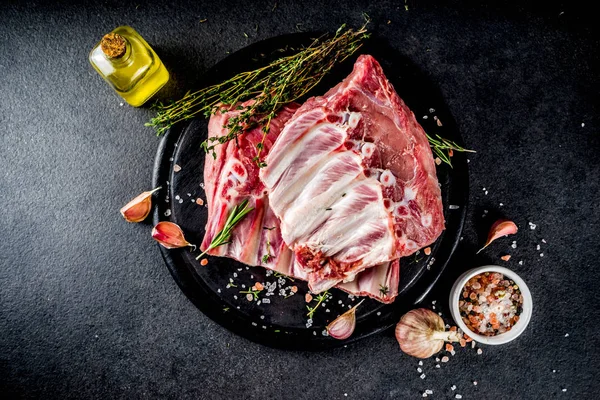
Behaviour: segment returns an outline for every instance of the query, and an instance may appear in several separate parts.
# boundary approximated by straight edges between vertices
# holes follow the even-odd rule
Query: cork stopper
[[[110,58],[120,58],[125,54],[126,50],[126,42],[124,38],[120,35],[116,33],[109,33],[104,36],[101,41],[101,49],[106,56]]]

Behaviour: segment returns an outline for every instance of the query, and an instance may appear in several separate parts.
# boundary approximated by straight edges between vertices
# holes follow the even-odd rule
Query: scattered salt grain
[[[517,248],[517,242],[515,241],[513,241],[511,245],[512,248],[515,249]]]
[[[567,333],[563,336],[565,337],[569,337],[569,334]]]
[[[533,222],[529,222],[528,224],[531,230],[535,230],[536,229],[537,225],[532,223]]]
[[[488,195],[488,191],[487,190],[483,193],[486,195]]]
[[[270,304],[270,299],[269,299],[266,298],[261,301],[265,304]]]
[[[544,253],[540,253],[540,257],[543,257],[544,255]]]
[[[540,240],[544,243],[547,243],[545,239]]]
[[[585,127],[585,123],[581,123],[581,127]],[[122,103],[121,104],[122,106]]]
[[[329,313],[330,311],[330,309],[326,309],[326,312]]]
[[[177,165],[179,164],[174,164],[173,169],[174,172],[178,172],[181,171],[181,166]]]
[[[504,204],[503,203],[499,203],[499,205],[501,208]]]
[[[317,335],[316,331],[313,331],[313,335],[316,336]]]
[[[264,325],[261,327],[264,329],[268,328]]]
[[[538,249],[538,252],[541,248],[539,244],[536,246],[537,251]]]
[[[379,310],[377,313],[377,316],[380,316],[381,314],[381,313]]]
[[[426,388],[425,393],[429,394],[433,394],[433,390],[427,389]]]
[[[441,365],[437,364],[436,363],[435,368],[440,368],[440,366]]]
[[[417,368],[417,372],[419,373],[422,373],[422,371],[423,373],[422,368],[418,367],[420,368]]]
[[[430,302],[434,305],[435,305],[437,301],[436,300],[432,300],[432,302]]]
[[[553,373],[556,373],[556,370],[552,370]]]
[[[437,356],[435,359],[436,362],[440,362],[440,360]]]
[[[238,274],[234,272],[233,275],[234,278],[239,276],[238,275]]]
[[[474,349],[476,345],[476,342],[474,341],[471,342],[471,347]]]
[[[523,261],[521,259],[518,263],[519,265],[523,265]]]
[[[423,365],[423,362],[421,361],[419,361],[418,365],[421,366]]]
[[[221,289],[220,288],[216,290],[218,291],[216,292],[221,293]]]
[[[422,118],[426,120],[428,119],[428,116],[426,115],[425,114]]]
[[[435,109],[434,108],[430,108],[429,111],[429,113],[434,113],[435,111]]]
[[[454,210],[461,208],[459,207],[461,206],[456,205],[449,205],[449,209]]]
[[[253,326],[257,326],[257,323],[253,322],[252,323]]]
[[[444,363],[448,362],[449,361],[449,357],[445,356],[443,358],[442,356],[441,362]]]
[[[424,373],[420,375],[420,379],[425,379],[426,375]]]
[[[183,199],[180,199],[179,202],[179,204],[182,204],[183,203]]]
[[[236,301],[238,299],[237,295],[235,295],[233,296]]]
[[[451,350],[451,352],[450,352],[453,357],[456,353],[455,350]]]
[[[477,381],[473,381],[473,385],[476,386],[477,386],[478,382]]]
[[[455,397],[457,399],[462,399],[462,395],[458,394],[456,394]]]
[[[121,102],[120,101],[119,105],[122,106],[125,104]],[[582,123],[582,125],[583,125],[583,124]]]
[[[482,349],[480,348],[477,350],[477,354],[480,355],[483,353]]]
[[[344,396],[347,397],[349,395],[346,393],[344,393]]]
[[[456,388],[456,385],[452,385],[451,388],[452,391],[456,390],[457,386]]]
[[[180,198],[179,194],[178,196],[177,194],[175,197],[176,200],[179,200]]]
[[[167,209],[164,214],[164,215],[168,217],[169,216],[171,215],[171,210],[169,209]]]
[[[467,159],[467,163],[470,163],[470,159]]]
[[[567,392],[567,389],[565,388],[562,389],[563,392]]]
[[[423,393],[422,396],[423,398],[424,396],[424,398],[428,396],[427,393]]]

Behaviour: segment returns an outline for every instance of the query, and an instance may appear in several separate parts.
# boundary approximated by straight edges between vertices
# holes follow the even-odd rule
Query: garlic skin
[[[339,316],[329,324],[327,325],[326,329],[329,335],[330,336],[335,339],[342,340],[349,338],[355,330],[356,322],[356,318],[355,314],[357,307],[361,305],[364,300],[363,300],[343,314]]]
[[[124,218],[128,222],[135,223],[143,221],[147,217],[150,212],[152,203],[151,202],[151,197],[153,193],[161,189],[161,186],[151,191],[147,191],[142,193],[133,199],[120,209],[120,212]]]
[[[420,308],[408,312],[402,317],[396,327],[395,334],[398,342],[402,351],[407,354],[422,359],[428,358],[442,349],[445,341],[455,342],[460,340],[460,334],[456,331],[445,331],[445,326],[441,317],[431,310]]]
[[[155,226],[152,231],[152,237],[164,247],[168,249],[172,249],[190,246],[195,248],[196,246],[186,241],[183,232],[180,227],[176,224],[171,222],[166,221],[162,221]]]
[[[506,236],[510,234],[514,234],[518,232],[518,228],[514,222],[507,220],[500,219],[494,223],[490,229],[487,240],[484,246],[477,253],[477,254],[487,247],[494,241],[502,236]]]

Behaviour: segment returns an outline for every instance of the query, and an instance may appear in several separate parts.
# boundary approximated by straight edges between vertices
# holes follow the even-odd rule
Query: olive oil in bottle
[[[115,90],[126,102],[133,106],[138,107],[142,105],[160,89],[169,80],[169,74],[157,55],[144,39],[132,28],[127,26],[120,26],[107,35],[94,47],[89,56],[90,63],[96,70]]]

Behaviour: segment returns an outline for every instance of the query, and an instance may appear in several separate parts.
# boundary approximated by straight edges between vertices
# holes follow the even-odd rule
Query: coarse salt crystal
[[[379,310],[376,315],[379,316],[381,315],[381,313]]]
[[[585,127],[585,123],[581,123],[581,127]],[[122,103],[121,104],[122,106]]]
[[[434,113],[435,111],[435,109],[434,108],[430,108],[429,111],[430,113]]]
[[[442,356],[441,362],[444,363],[448,362],[449,361],[449,357],[445,356],[443,358]]]
[[[456,205],[449,205],[449,209],[454,210],[461,208],[459,207],[461,206]]]
[[[462,395],[458,394],[456,394],[455,397],[457,399],[462,399]]]
[[[545,239],[540,240],[544,243],[547,243]]]
[[[544,255],[544,253],[540,253],[540,257],[543,257]]]
[[[423,398],[424,396],[424,398],[428,396],[427,393],[423,393],[422,396]]]
[[[436,362],[440,362],[440,360],[437,356],[435,359]]]
[[[567,389],[565,388],[562,389],[563,392],[567,392]]]
[[[456,390],[457,386],[456,388],[456,385],[452,385],[451,388],[452,391]]]
[[[478,382],[477,381],[473,381],[473,385],[476,386],[477,386]]]
[[[567,333],[563,336],[568,337],[569,337],[569,334]]]
[[[430,302],[434,305],[435,305],[437,301],[436,300],[432,300],[432,302]]]
[[[440,366],[441,365],[437,364],[436,363],[435,368],[440,368]]]
[[[164,215],[168,217],[169,216],[171,215],[171,210],[169,209],[167,209],[164,214]]]
[[[485,194],[486,195],[488,195],[488,191],[486,189]]]
[[[556,370],[552,370],[553,373],[556,373]]]
[[[426,115],[425,114],[422,118],[426,120],[427,118],[428,120],[428,116]]]
[[[535,230],[536,229],[537,225],[532,223],[533,222],[529,222],[528,224],[531,230]]]
[[[501,208],[504,204],[503,203],[499,203],[499,205]]]
[[[257,323],[253,322],[252,323],[253,326],[257,326]]]
[[[480,355],[481,355],[483,351],[482,350],[480,347],[477,351],[477,354]]]
[[[234,272],[233,275],[234,278],[238,276],[238,274]]]
[[[523,265],[523,261],[522,260],[518,262],[519,265]]]
[[[538,244],[536,248],[538,250],[542,249],[541,248],[539,244]]]
[[[421,368],[419,368],[421,367],[417,368],[417,372],[422,373],[423,372]]]
[[[419,361],[418,365],[421,366],[423,365],[423,362],[421,361]]]
[[[176,200],[179,200],[180,198],[179,194],[178,196],[177,194],[175,197]]]
[[[420,379],[425,379],[426,375],[424,373],[420,375]]]
[[[178,204],[182,204],[184,200],[182,199],[181,198],[178,202],[180,203]]]
[[[426,388],[425,393],[429,394],[433,394],[433,390],[427,389]]]

